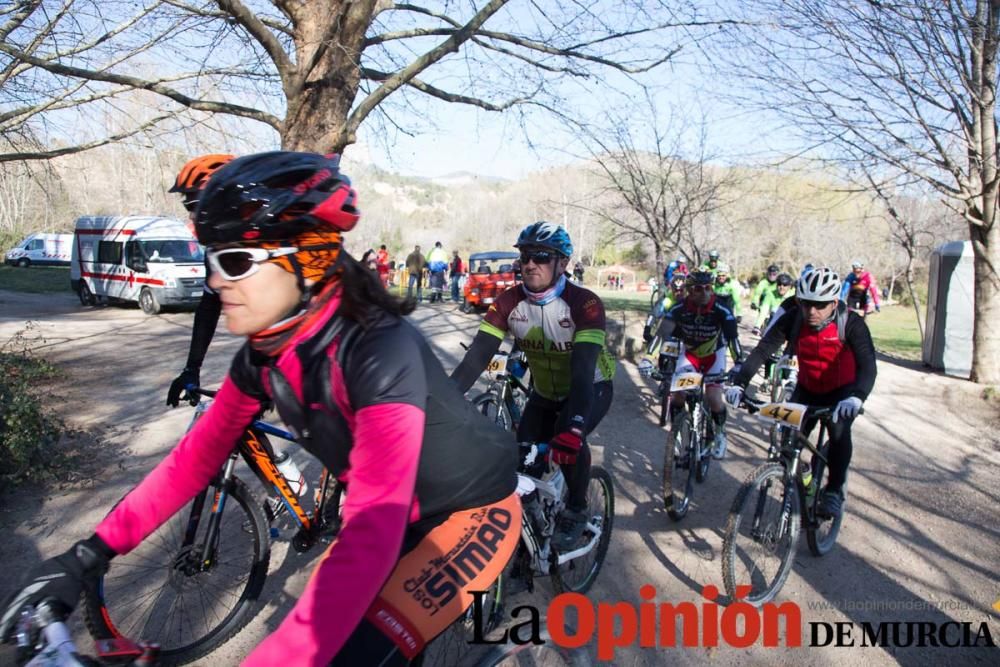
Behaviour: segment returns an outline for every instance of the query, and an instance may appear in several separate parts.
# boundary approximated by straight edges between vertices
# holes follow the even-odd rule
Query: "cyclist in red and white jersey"
[[[820,513],[829,516],[840,515],[844,498],[843,488],[853,449],[851,426],[872,389],[877,374],[875,352],[870,333],[865,320],[839,302],[841,280],[833,270],[824,267],[806,270],[797,281],[796,305],[790,306],[767,331],[734,378],[732,387],[726,391],[726,401],[733,405],[739,405],[746,387],[761,364],[768,359],[787,341],[791,352],[798,357],[798,381],[790,401],[815,406],[836,407],[830,428],[829,477],[820,502]],[[815,425],[814,420],[803,429],[807,434]]]

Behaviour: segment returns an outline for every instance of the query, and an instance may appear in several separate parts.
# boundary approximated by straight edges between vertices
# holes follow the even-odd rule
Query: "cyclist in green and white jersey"
[[[490,307],[470,348],[452,376],[464,393],[474,384],[509,332],[525,354],[532,372],[533,388],[518,427],[517,439],[522,442],[550,442],[552,461],[561,465],[568,487],[567,507],[560,517],[553,543],[557,550],[568,551],[579,542],[588,517],[586,492],[588,487],[591,456],[585,439],[608,411],[613,395],[612,381],[616,362],[606,348],[605,306],[596,294],[567,280],[565,272],[574,248],[569,236],[563,227],[547,222],[536,222],[522,231],[515,246],[520,249],[523,283],[504,291]]]

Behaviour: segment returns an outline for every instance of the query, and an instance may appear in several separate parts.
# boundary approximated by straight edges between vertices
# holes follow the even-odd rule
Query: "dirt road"
[[[882,359],[876,388],[856,426],[847,513],[837,547],[823,559],[812,558],[804,544],[779,600],[799,603],[803,626],[803,648],[728,648],[642,649],[635,645],[617,649],[616,665],[792,663],[807,665],[846,664],[1000,664],[1000,652],[996,648],[862,647],[862,623],[905,621],[972,623],[973,636],[986,621],[994,642],[1000,642],[1000,613],[991,609],[1000,599],[1000,445],[997,414],[980,397],[980,387]],[[0,343],[31,319],[46,340],[35,351],[67,371],[55,392],[59,411],[71,424],[101,437],[100,454],[84,479],[68,485],[26,489],[0,498],[0,520],[5,536],[0,548],[7,575],[0,584],[0,594],[6,595],[37,557],[54,554],[88,534],[119,495],[139,480],[176,442],[191,412],[163,406],[167,385],[184,364],[193,315],[174,312],[149,319],[136,309],[83,309],[70,295],[37,296],[0,292]],[[731,418],[729,455],[695,491],[694,505],[683,522],[673,523],[662,509],[659,488],[665,433],[656,426],[651,385],[625,360],[616,374],[614,406],[593,437],[595,458],[615,475],[617,500],[614,536],[605,567],[590,597],[593,601],[640,603],[639,587],[654,585],[658,602],[703,602],[702,587],[710,583],[722,589],[720,547],[727,511],[739,484],[764,456],[766,433],[758,421],[744,415]],[[269,603],[239,636],[202,663],[206,665],[233,665],[281,619],[303,586],[317,555],[297,556],[282,541],[273,548],[272,572],[262,597]],[[414,317],[448,369],[458,363],[459,343],[472,337],[478,320],[446,305],[420,307]],[[220,331],[201,376],[207,386],[221,379],[240,341]],[[851,623],[853,646],[809,647],[811,623]]]

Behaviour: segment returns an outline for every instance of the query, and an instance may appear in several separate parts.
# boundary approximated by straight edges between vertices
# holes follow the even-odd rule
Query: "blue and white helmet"
[[[555,251],[566,257],[573,256],[573,246],[568,233],[562,226],[550,222],[540,221],[531,224],[522,230],[514,246],[518,248],[525,246],[537,246],[547,248]]]

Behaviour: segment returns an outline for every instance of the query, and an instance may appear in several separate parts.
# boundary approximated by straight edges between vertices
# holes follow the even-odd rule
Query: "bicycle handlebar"
[[[21,610],[16,632],[16,638],[19,664],[24,664],[30,667],[82,667],[105,664],[102,659],[112,660],[116,664],[122,664],[122,659],[135,658],[128,665],[150,667],[158,663],[160,648],[155,644],[136,644],[124,638],[113,640],[98,640],[98,659],[79,654],[66,622],[69,615],[56,599],[44,599],[35,606],[27,606]]]
[[[835,407],[806,406],[805,418],[815,418],[823,420],[831,419],[835,411]],[[753,399],[744,394],[740,407],[746,408],[749,413],[753,414],[759,412],[762,407],[771,403],[771,401]],[[859,415],[864,413],[863,407],[859,410]]]

